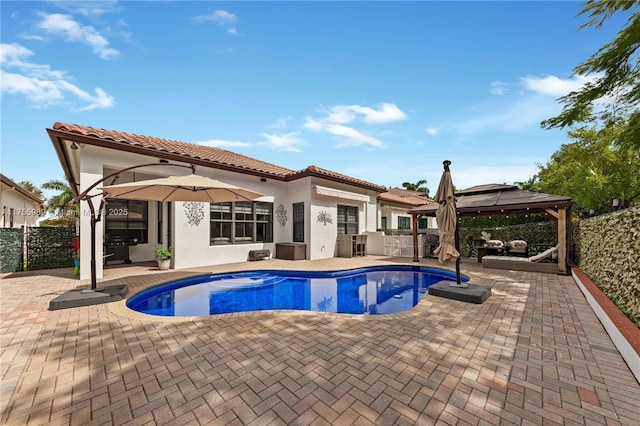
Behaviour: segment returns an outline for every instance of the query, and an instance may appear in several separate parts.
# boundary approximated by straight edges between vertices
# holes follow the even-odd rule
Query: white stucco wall
[[[377,205],[375,192],[317,178],[310,178],[309,187],[311,195],[311,205],[309,210],[310,220],[308,228],[311,235],[310,239],[312,243],[310,251],[311,259],[322,259],[337,256],[337,205],[353,206],[358,208],[358,233],[376,230],[377,222]],[[329,196],[317,194],[314,190],[314,185],[330,188],[346,192],[346,197],[350,194],[366,198],[367,201],[356,200],[338,196]],[[332,223],[322,221],[321,217],[330,218]]]
[[[287,217],[287,222],[281,235],[282,239],[278,242],[293,242],[293,204],[298,203],[304,203],[304,221],[305,225],[304,236],[304,242],[306,245],[306,259],[313,259],[311,251],[312,244],[310,244],[312,236],[310,227],[308,226],[311,222],[311,178],[307,177],[291,182],[287,183],[287,204],[285,204],[288,212]]]
[[[91,278],[91,211],[87,201],[81,201],[79,210],[80,220],[80,279],[87,279]],[[82,166],[80,172],[80,192],[83,192],[97,181],[103,177],[101,161],[82,161]],[[101,221],[96,224],[95,229],[95,270],[97,279],[103,277],[103,243],[104,237],[103,226],[104,222]],[[89,201],[94,207],[95,211],[98,211],[102,196],[96,196]],[[98,194],[101,192],[96,188],[89,193],[91,194]]]
[[[12,188],[7,188],[0,191],[0,207],[3,208],[2,213],[0,227],[11,227],[18,228],[24,226],[32,226],[36,225],[38,220],[42,214],[41,207],[34,201]],[[13,210],[13,224],[11,225],[10,213],[12,208]]]
[[[401,207],[395,206],[383,205],[379,207],[379,218],[378,216],[379,223],[378,227],[382,226],[381,225],[381,218],[386,216],[387,220],[387,229],[392,230],[398,229],[398,217],[408,217],[410,222],[410,229],[414,228],[413,227],[413,220],[412,215],[405,212],[410,209],[407,207]],[[421,219],[427,219],[427,228],[433,229],[437,228],[435,218],[429,217],[425,217]]]
[[[286,206],[287,195],[285,183],[271,180],[263,182],[257,177],[222,171],[215,171],[208,169],[200,168],[196,171],[200,175],[211,177],[222,181],[258,192],[267,195],[255,201],[273,202],[274,223],[273,227],[274,243],[255,243],[227,245],[210,245],[210,212],[208,203],[198,203],[204,217],[197,223],[192,220],[190,224],[186,204],[181,202],[173,203],[173,240],[172,244],[174,255],[171,267],[177,269],[248,261],[249,250],[270,249],[272,256],[275,256],[275,242],[285,241],[282,238],[287,236],[286,226],[290,226],[290,213],[289,212],[287,224],[280,226],[277,221],[276,210],[279,204],[283,204],[288,212],[291,208]]]

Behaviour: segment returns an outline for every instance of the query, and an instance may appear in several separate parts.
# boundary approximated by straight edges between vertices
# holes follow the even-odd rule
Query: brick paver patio
[[[64,291],[89,283],[75,279],[70,268],[1,276],[1,422],[8,425],[69,424],[83,425],[122,424],[297,424],[301,425],[484,424],[578,424],[637,425],[640,418],[640,384],[636,381],[571,277],[546,274],[484,269],[474,261],[463,261],[462,270],[476,284],[490,285],[493,294],[482,306],[426,295],[415,309],[390,316],[357,316],[302,312],[262,312],[191,318],[156,318],[128,311],[123,302],[49,312],[49,301]],[[324,261],[290,261],[274,260],[199,269],[208,273],[252,268],[333,269],[411,260],[370,256],[356,259],[331,259]],[[195,274],[199,270],[159,272],[150,264],[108,268],[103,284],[129,283],[130,295],[142,288],[170,279]],[[433,259],[421,259],[420,264],[439,267]]]

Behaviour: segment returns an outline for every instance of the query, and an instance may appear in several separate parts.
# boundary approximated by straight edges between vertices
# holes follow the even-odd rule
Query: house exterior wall
[[[6,188],[3,186],[0,196],[0,205],[2,208],[2,216],[0,220],[0,227],[11,227],[18,228],[24,226],[33,226],[37,225],[38,220],[43,213],[39,204],[12,188]],[[11,216],[13,210],[13,220]]]
[[[410,214],[406,213],[407,207],[395,207],[387,205],[382,205],[380,208],[381,213],[380,224],[382,216],[387,218],[387,230],[394,230],[399,229],[398,227],[399,217],[404,217],[408,218],[412,229],[413,225]]]
[[[254,250],[269,249],[275,256],[275,243],[282,241],[287,232],[279,225],[275,216],[277,207],[281,203],[286,203],[287,197],[285,182],[271,181],[261,182],[259,177],[217,170],[198,168],[195,172],[200,175],[210,177],[234,185],[264,194],[266,195],[255,201],[273,202],[273,243],[256,243],[220,245],[210,245],[210,216],[209,203],[196,203],[204,214],[203,218],[197,223],[189,217],[188,203],[178,202],[173,203],[173,254],[172,267],[177,269],[248,261],[249,251]]]
[[[337,220],[338,205],[358,207],[358,233],[363,233],[369,231],[375,231],[377,210],[376,196],[375,192],[332,182],[327,182],[317,178],[312,178],[308,187],[311,194],[311,205],[309,211],[309,229],[313,243],[311,247],[311,259],[321,259],[335,257],[337,253],[338,224]],[[334,196],[321,195],[314,191],[315,184],[345,192],[347,197],[351,194],[367,199],[367,201],[356,200]]]
[[[358,232],[375,231],[377,210],[376,192],[315,177],[307,177],[288,182],[269,179],[262,181],[259,177],[198,166],[196,173],[261,193],[266,195],[256,201],[273,202],[273,242],[220,245],[210,245],[210,212],[208,203],[162,203],[159,207],[157,202],[150,201],[148,205],[148,242],[129,247],[129,255],[133,262],[149,261],[154,260],[154,249],[158,244],[158,208],[162,208],[162,246],[172,246],[172,268],[178,269],[248,261],[249,250],[269,249],[274,257],[277,242],[293,242],[293,203],[304,203],[306,258],[311,260],[335,257],[337,250],[337,209],[339,204],[358,207]],[[159,162],[156,158],[133,154],[88,145],[80,148],[80,192],[84,190],[113,171],[141,164]],[[81,258],[80,279],[90,279],[90,248],[91,234],[90,217],[87,201],[82,201],[80,217]],[[117,183],[122,183],[172,175],[189,173],[174,166],[159,166],[140,169],[133,172],[122,173]],[[103,243],[105,236],[105,217],[96,225],[96,276],[100,279],[103,275]],[[336,191],[338,196],[321,195],[314,189],[316,185]],[[277,211],[280,204],[286,212],[286,221],[283,214],[278,218]],[[97,196],[93,200],[97,210],[101,197]],[[110,179],[96,188],[111,184]],[[100,194],[100,189],[94,189],[91,193]]]
[[[408,207],[392,206],[386,203],[379,205],[378,228],[381,228],[382,217],[387,217],[387,230],[398,230],[398,217],[405,217],[409,219],[410,229],[413,229],[413,220],[411,214],[405,212],[411,208]],[[438,228],[434,217],[425,217],[422,219],[427,219],[427,229],[433,229]]]
[[[293,242],[293,204],[300,203],[304,203],[304,242],[306,246],[306,259],[316,259],[316,253],[311,251],[313,247],[311,243],[312,239],[311,223],[311,206],[312,202],[311,189],[311,178],[307,177],[287,183],[287,189],[288,197],[287,202],[282,202],[287,211],[287,219],[286,223],[283,227],[281,235],[283,239],[279,242]]]

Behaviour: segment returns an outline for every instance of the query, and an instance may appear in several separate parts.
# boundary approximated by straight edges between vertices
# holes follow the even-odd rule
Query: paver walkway
[[[88,284],[73,278],[71,268],[1,276],[1,423],[10,425],[69,424],[79,425],[126,424],[239,424],[252,425],[289,424],[309,425],[478,424],[578,424],[637,425],[640,418],[640,384],[636,381],[571,277],[546,274],[483,269],[476,261],[464,261],[461,269],[474,283],[492,286],[492,295],[482,306],[425,295],[416,309],[388,316],[358,316],[302,312],[263,312],[191,318],[156,318],[128,311],[123,302],[48,312],[49,301],[64,291]],[[199,269],[210,272],[255,268],[330,269],[394,262],[413,263],[408,259],[372,257],[321,261],[290,261],[274,260]],[[142,288],[172,278],[194,274],[199,271],[158,271],[148,265],[108,268],[104,284],[129,283],[130,295]],[[440,266],[433,259],[420,259],[421,265]]]

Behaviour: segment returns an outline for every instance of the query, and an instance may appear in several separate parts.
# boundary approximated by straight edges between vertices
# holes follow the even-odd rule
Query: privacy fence
[[[630,208],[612,213],[578,221],[573,227],[574,254],[573,259],[580,268],[636,325],[640,327],[640,206]]]
[[[21,228],[0,228],[0,273],[30,270],[48,269],[74,266],[75,253],[74,246],[74,239],[76,235],[75,227],[26,227]]]

